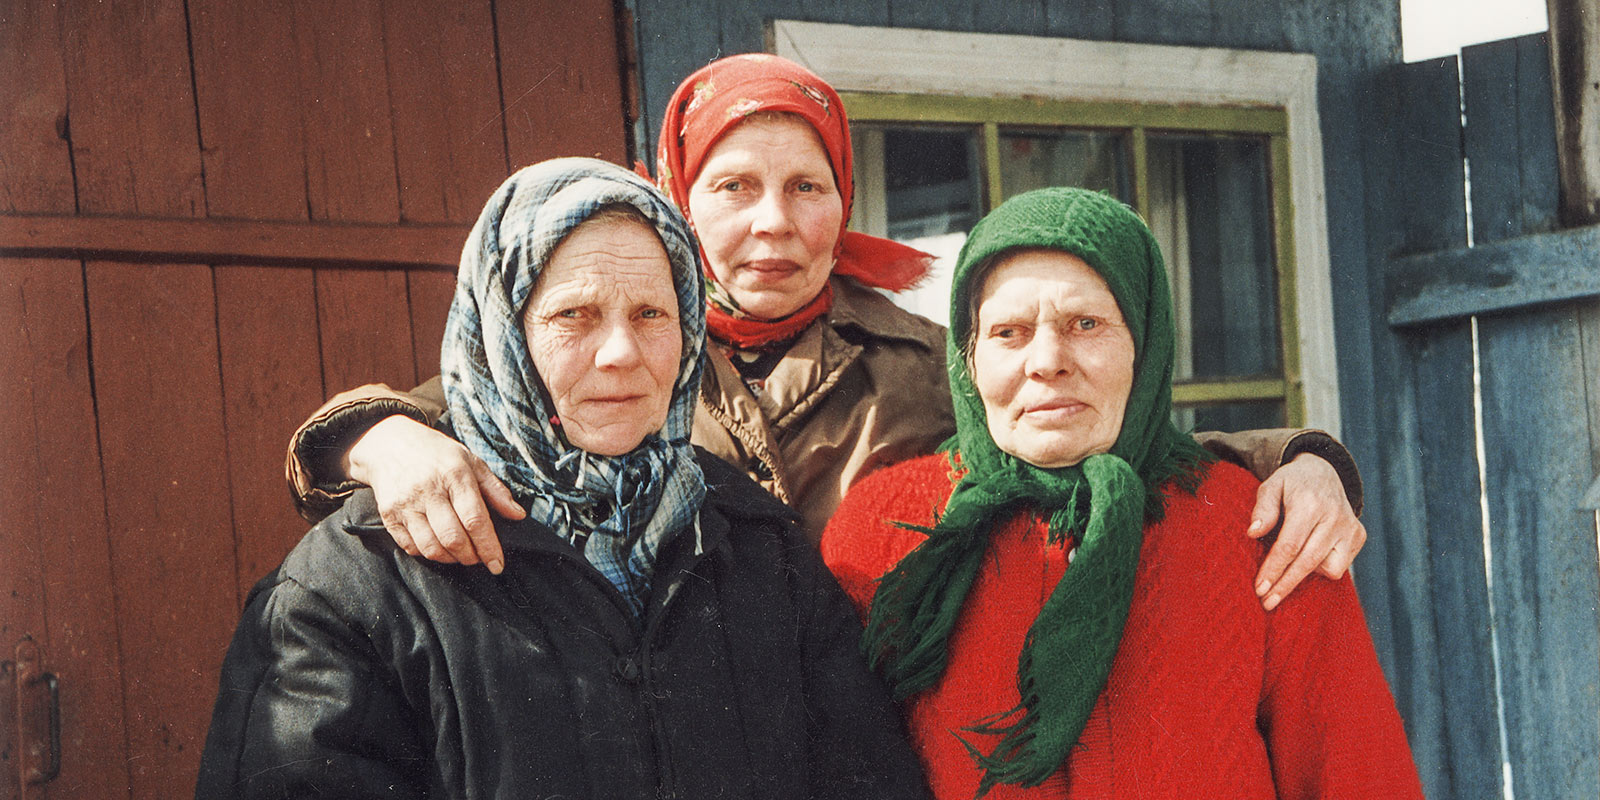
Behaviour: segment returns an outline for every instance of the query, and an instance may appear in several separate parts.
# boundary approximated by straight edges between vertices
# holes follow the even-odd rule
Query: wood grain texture
[[[1467,245],[1464,189],[1465,183],[1459,116],[1459,88],[1457,63],[1454,56],[1398,66],[1399,111],[1402,116],[1396,164],[1401,171],[1397,183],[1401,196],[1402,229],[1405,235],[1402,252],[1428,252]]]
[[[1461,56],[1463,105],[1465,109],[1464,152],[1471,166],[1473,233],[1474,244],[1487,244],[1520,235],[1551,230],[1556,226],[1559,185],[1547,54],[1542,33],[1463,48]]]
[[[506,156],[505,129],[499,100],[494,18],[488,0],[441,5],[434,0],[405,0],[383,3],[386,60],[394,131],[395,159],[399,178],[401,219],[406,222],[459,223],[469,227],[494,189],[512,171]]]
[[[441,344],[446,321],[456,288],[455,276],[437,272],[414,271],[408,274],[408,291],[411,313],[416,380],[420,382],[440,373]]]
[[[0,511],[0,651],[8,660],[21,636],[31,636],[40,648],[44,668],[57,674],[61,683],[62,761],[58,786],[70,786],[82,798],[127,798],[130,784],[124,725],[125,708],[105,501],[89,359],[82,265],[75,261],[0,259],[0,375],[6,376],[0,399],[7,411],[0,420],[0,485],[6,501]],[[51,3],[13,3],[0,18],[0,75],[28,76],[27,80],[0,80],[0,210],[35,213],[72,213],[76,204],[69,147],[65,67],[60,52],[60,9]]]
[[[628,155],[615,17],[611,3],[598,0],[543,0],[521,4],[501,3],[495,7],[499,44],[502,98],[510,160],[514,167],[557,156],[589,156],[626,164]],[[696,11],[694,25],[705,24],[704,11]]]
[[[1410,325],[1456,317],[1589,297],[1600,296],[1600,225],[1514,238],[1470,248],[1460,248],[1395,260],[1389,266],[1388,319],[1393,325]]]
[[[220,468],[182,474],[185,464],[225,464],[210,272],[201,266],[154,280],[154,272],[89,263],[85,283],[92,371],[98,416],[121,659],[129,783],[133,800],[164,797],[192,782],[209,706],[206,687],[214,686],[235,603],[233,580],[224,577],[232,556],[226,486]],[[70,132],[80,213],[182,217],[203,216],[205,205],[184,9],[182,0],[159,0],[136,4],[63,3],[62,44],[70,112]]]
[[[0,214],[0,255],[19,257],[62,257],[154,263],[263,264],[287,266],[339,267],[343,266],[430,267],[453,272],[470,224],[421,225],[353,224],[330,222],[288,222],[212,219],[163,219],[115,216],[104,217]]]
[[[69,132],[65,75],[58,44],[60,35],[59,9],[40,3],[13,3],[0,17],[0,76],[28,76],[27,80],[0,80],[0,155],[0,211],[28,213],[70,213],[74,211],[75,198],[70,151],[66,139]]]
[[[399,195],[386,70],[382,7],[376,0],[341,0],[297,6],[294,32],[299,54],[300,81],[307,89],[301,100],[311,219],[392,224],[399,221]],[[369,270],[318,270],[315,281],[323,385],[335,391],[372,381],[409,386],[415,379],[410,320],[404,273]]]
[[[94,390],[91,383],[81,264],[64,261],[0,260],[0,363],[0,373],[6,376],[0,398],[8,412],[0,417],[0,490],[8,500],[0,506],[0,646],[7,661],[21,636],[31,635],[41,648],[44,667],[60,676],[63,747],[60,784],[73,786],[77,797],[128,797],[129,785],[121,655],[117,645],[118,621],[95,410]]]
[[[302,90],[292,13],[261,14],[221,0],[193,0],[188,5],[198,121],[203,148],[208,216],[244,220],[278,220],[303,222],[309,218],[306,155],[302,146],[300,100]],[[193,242],[198,231],[174,231],[176,241]],[[119,231],[116,240],[128,241],[128,233]]]
[[[226,471],[233,522],[230,534],[233,581],[239,603],[254,583],[278,564],[307,527],[286,501],[282,486],[284,443],[300,419],[325,397],[318,340],[315,276],[311,269],[275,269],[237,257],[205,259],[215,266],[216,330],[226,437]],[[198,2],[188,5],[201,137],[205,145],[208,211],[211,216],[298,222],[272,223],[280,233],[268,240],[300,246],[311,242],[287,232],[312,230],[306,180],[307,155],[302,130],[300,62],[293,14],[259,14],[233,3]],[[348,242],[353,254],[369,254],[384,240],[387,229],[374,226]],[[174,240],[195,243],[192,233],[175,230]],[[226,246],[250,238],[233,236],[215,243]],[[242,231],[261,236],[266,229],[244,227]]]
[[[85,0],[62,2],[62,48],[70,110],[70,132],[80,213],[171,217],[201,217],[205,206],[182,0],[105,4]]]
[[[1437,632],[1436,680],[1442,697],[1443,730],[1454,797],[1498,797],[1501,787],[1501,756],[1494,657],[1490,633],[1492,622],[1486,577],[1478,466],[1475,443],[1472,333],[1469,321],[1459,320],[1406,338],[1418,397],[1416,429],[1430,566],[1433,621]]]
[[[124,265],[89,263],[87,286],[90,334],[106,487],[128,724],[128,761],[135,800],[165,798],[192,787],[221,664],[239,603],[230,566],[233,562],[224,434],[211,269],[194,265],[151,270]]]
[[[1472,537],[1481,535],[1481,526],[1447,531],[1434,543],[1437,524],[1459,520],[1472,509],[1451,508],[1450,487],[1460,488],[1461,472],[1445,472],[1449,482],[1430,488],[1429,476],[1461,465],[1456,460],[1435,464],[1427,456],[1458,457],[1463,443],[1446,437],[1459,431],[1463,407],[1468,419],[1467,453],[1471,459],[1471,395],[1438,394],[1426,380],[1458,387],[1463,370],[1470,380],[1471,350],[1469,334],[1459,328],[1402,339],[1388,330],[1380,317],[1370,321],[1376,329],[1369,341],[1375,385],[1371,397],[1379,460],[1363,472],[1378,479],[1381,524],[1375,537],[1384,558],[1356,565],[1367,603],[1374,568],[1386,572],[1389,677],[1403,714],[1417,767],[1430,797],[1470,797],[1460,790],[1477,776],[1456,774],[1456,736],[1449,727],[1464,715],[1475,715],[1473,731],[1490,731],[1498,763],[1498,742],[1492,704],[1450,710],[1441,664],[1455,648],[1471,644],[1452,639],[1460,630],[1441,625],[1441,618],[1458,613],[1471,620],[1487,620],[1487,597],[1483,574],[1467,575],[1464,584],[1440,590],[1445,576],[1458,579]],[[1369,201],[1368,218],[1383,228],[1372,249],[1432,249],[1467,240],[1458,115],[1448,112],[1458,106],[1454,59],[1407,65],[1390,70],[1375,118],[1384,120],[1387,150],[1362,166],[1376,185],[1393,187]],[[1472,602],[1466,609],[1439,606],[1449,598]],[[1464,477],[1476,481],[1476,462],[1472,459]]]
[[[1510,316],[1479,319],[1485,464],[1494,561],[1493,572],[1509,746],[1517,797],[1588,797],[1600,794],[1600,684],[1595,677],[1600,658],[1600,617],[1595,604],[1600,585],[1593,513],[1579,509],[1581,496],[1600,466],[1594,459],[1594,432],[1588,429],[1595,387],[1600,385],[1600,363],[1586,358],[1585,329],[1600,324],[1600,302],[1590,301]]]
[[[233,565],[240,604],[251,586],[275,567],[305,532],[306,524],[290,506],[283,484],[285,444],[306,413],[318,406],[326,394],[319,368],[314,281],[310,270],[241,266],[214,267],[218,347],[226,425],[228,483],[232,510]]]

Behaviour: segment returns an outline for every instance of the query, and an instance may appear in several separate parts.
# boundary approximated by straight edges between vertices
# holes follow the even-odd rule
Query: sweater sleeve
[[[397,392],[384,384],[369,384],[337,394],[311,415],[291,436],[285,464],[286,476],[297,511],[309,522],[315,523],[339,507],[358,484],[345,476],[340,465],[343,456],[357,439],[373,426],[389,416],[404,415],[424,424],[433,424],[444,413],[445,401],[440,377],[436,376],[408,393]]]
[[[1274,778],[1280,798],[1422,798],[1422,790],[1397,708],[1383,675],[1349,575],[1335,582],[1314,575],[1267,618],[1265,675],[1257,717],[1271,755]]]
[[[880,577],[926,538],[923,533],[903,527],[902,523],[929,527],[943,508],[953,486],[949,464],[944,455],[934,454],[879,470],[851,488],[825,529],[820,548],[824,562],[847,594],[864,620]]]
[[[376,658],[367,637],[346,622],[319,596],[290,579],[258,588],[247,605],[223,665],[220,689],[203,755],[195,798],[290,798],[335,796],[353,798],[421,798],[429,794],[423,768],[432,761],[429,752],[418,739],[398,687],[375,670]]]

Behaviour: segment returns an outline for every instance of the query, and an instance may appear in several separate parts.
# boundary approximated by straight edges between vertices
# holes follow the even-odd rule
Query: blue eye
[[[1093,318],[1083,318],[1078,321],[1078,327],[1080,330],[1087,331],[1095,329],[1099,326],[1099,321]]]

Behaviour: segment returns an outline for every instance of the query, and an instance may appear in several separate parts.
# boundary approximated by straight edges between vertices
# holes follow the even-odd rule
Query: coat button
[[[773,479],[773,472],[770,467],[765,461],[757,460],[753,466],[752,471],[757,481],[769,481]]]
[[[619,678],[630,683],[636,682],[640,676],[640,669],[637,661],[631,656],[619,656],[614,663],[614,674]]]

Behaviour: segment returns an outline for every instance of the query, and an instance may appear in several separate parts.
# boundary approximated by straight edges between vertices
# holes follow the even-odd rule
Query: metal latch
[[[61,761],[61,737],[59,683],[56,674],[44,671],[37,644],[29,637],[25,637],[15,646],[15,660],[0,662],[0,723],[6,729],[0,733],[0,763],[5,765],[8,781],[16,789],[49,782],[59,776]],[[0,797],[10,796],[10,791],[0,790]]]

